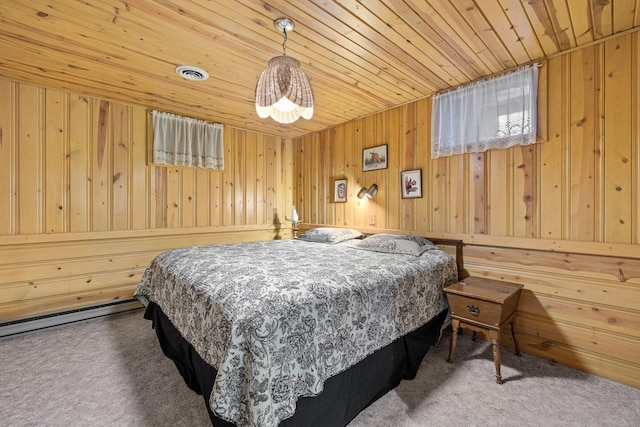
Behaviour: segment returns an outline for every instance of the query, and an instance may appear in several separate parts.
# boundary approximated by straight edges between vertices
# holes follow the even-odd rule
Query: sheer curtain
[[[534,64],[501,76],[472,84],[433,97],[431,138],[432,144],[432,158],[475,152],[481,152],[496,148],[507,148],[517,145],[528,145],[536,142],[537,120],[537,95],[538,65]]]
[[[160,164],[196,167],[223,170],[224,166],[223,125],[214,123],[208,123],[204,121],[163,112],[153,111],[152,118],[154,138],[153,143],[153,162]]]

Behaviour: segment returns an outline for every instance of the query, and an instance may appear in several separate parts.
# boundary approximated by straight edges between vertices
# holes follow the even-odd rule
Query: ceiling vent
[[[204,70],[198,67],[194,66],[177,66],[176,69],[176,73],[182,77],[188,80],[197,81],[203,81],[209,79],[209,74]]]

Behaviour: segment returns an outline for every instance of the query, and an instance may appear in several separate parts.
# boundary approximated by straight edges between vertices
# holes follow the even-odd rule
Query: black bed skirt
[[[334,427],[345,426],[360,412],[399,384],[402,379],[414,379],[423,357],[440,336],[440,331],[446,317],[446,309],[425,325],[377,351],[349,369],[325,381],[323,392],[319,396],[302,398],[297,401],[295,414],[280,423],[280,427]],[[150,303],[146,310],[144,317],[152,322],[164,354],[174,362],[189,388],[203,396],[214,427],[234,427],[236,425],[217,418],[210,409],[208,398],[213,387],[217,371],[200,358],[197,352],[179,333],[157,305]]]

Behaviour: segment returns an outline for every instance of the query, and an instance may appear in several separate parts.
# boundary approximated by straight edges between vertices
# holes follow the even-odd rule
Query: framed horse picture
[[[387,158],[387,144],[363,149],[363,160],[362,164],[363,166],[362,171],[369,171],[381,169],[385,169],[388,167]]]

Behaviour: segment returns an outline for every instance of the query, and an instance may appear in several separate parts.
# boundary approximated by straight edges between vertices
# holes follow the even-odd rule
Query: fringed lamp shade
[[[300,62],[292,57],[284,56],[279,56],[271,59],[268,63],[268,68],[262,72],[256,87],[256,110],[259,117],[264,118],[270,117],[277,122],[286,124],[294,122],[300,117],[307,119],[312,118],[314,102],[313,92],[307,77],[300,67]]]

